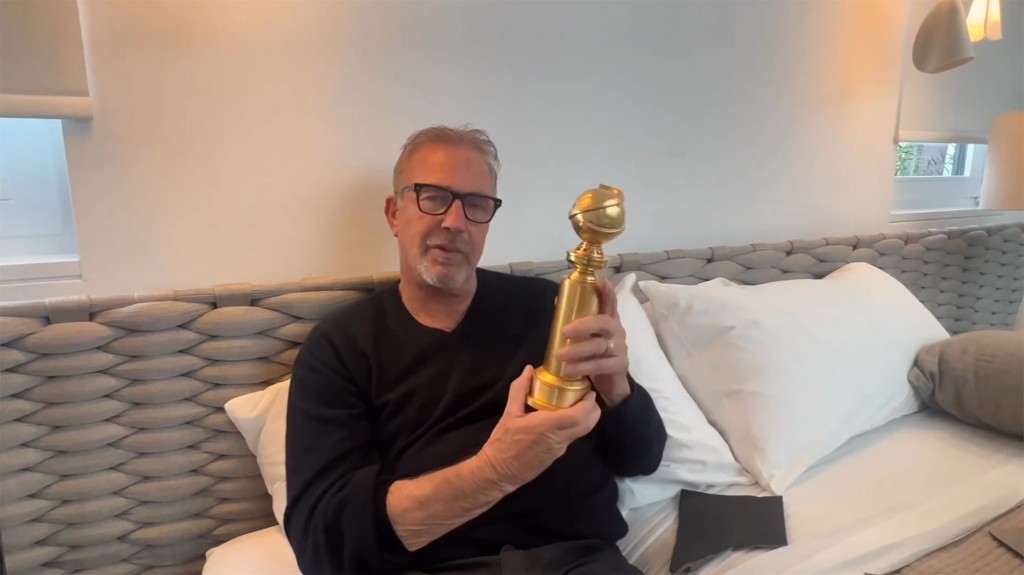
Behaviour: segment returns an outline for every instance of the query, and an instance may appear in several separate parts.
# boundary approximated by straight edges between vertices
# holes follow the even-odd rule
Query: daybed
[[[142,573],[297,573],[276,520],[270,491],[257,458],[261,423],[244,438],[224,407],[227,402],[286,382],[301,343],[317,320],[395,279],[392,273],[358,278],[319,278],[278,285],[236,284],[117,297],[79,297],[0,304],[0,533],[8,573],[81,573],[115,575]],[[968,423],[922,403],[861,426],[824,454],[777,473],[696,469],[696,476],[709,478],[703,489],[669,473],[659,484],[623,483],[623,508],[632,531],[620,544],[627,556],[647,573],[667,573],[677,526],[676,498],[663,495],[682,488],[737,494],[781,493],[786,506],[787,546],[724,552],[703,566],[701,573],[883,573],[925,560],[943,561],[937,551],[997,519],[1008,520],[1024,500],[1024,454],[1020,438]],[[722,290],[794,280],[821,279],[850,264],[882,270],[912,293],[947,337],[979,330],[1009,330],[1021,300],[1024,277],[1024,226],[1018,224],[841,237],[612,256],[608,276],[617,282],[627,278],[639,304],[645,301],[644,281]],[[569,268],[563,259],[491,267],[510,273],[560,279]],[[816,376],[825,387],[833,375],[873,360],[857,348],[846,348],[847,360]],[[799,339],[784,343],[789,367],[807,359]],[[1001,549],[984,551],[989,569],[1014,559]],[[628,324],[631,354],[645,351]],[[705,413],[715,424],[732,425],[726,417]],[[916,358],[903,353],[908,372]],[[705,396],[696,405],[716,408]]]

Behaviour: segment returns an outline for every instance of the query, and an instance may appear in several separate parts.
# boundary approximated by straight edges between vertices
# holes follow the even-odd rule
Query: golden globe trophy
[[[603,253],[603,245],[623,233],[625,225],[624,199],[621,190],[602,184],[597,188],[588,190],[579,196],[568,214],[576,234],[583,240],[573,251],[567,253],[567,260],[576,268],[561,281],[543,366],[535,370],[527,404],[538,410],[556,410],[570,407],[582,399],[591,388],[588,378],[568,378],[563,375],[563,362],[555,358],[555,353],[571,342],[562,335],[563,328],[576,319],[597,314],[599,310],[598,272],[608,266],[608,260]]]

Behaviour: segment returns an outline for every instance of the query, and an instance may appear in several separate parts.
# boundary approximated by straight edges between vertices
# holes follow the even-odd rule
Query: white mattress
[[[783,496],[789,545],[778,549],[725,553],[699,571],[699,575],[828,574],[851,574],[878,573],[897,568],[964,535],[1003,512],[1024,502],[1024,442],[969,426],[932,411],[920,411],[853,439],[805,474]],[[627,558],[649,575],[668,573],[678,520],[672,499],[629,512],[627,519],[634,528],[620,544]],[[738,487],[724,492],[732,494],[767,494],[755,487]]]
[[[802,476],[783,496],[789,544],[779,549],[724,553],[702,569],[699,575],[784,574],[853,574],[876,573],[897,568],[967,533],[1024,500],[1024,444],[1019,440],[967,426],[932,411],[923,411],[899,419],[852,440]],[[203,575],[300,575],[281,527],[272,527],[237,538],[209,551]],[[648,575],[668,573],[677,522],[675,500],[667,500],[627,513],[631,533],[619,543],[626,557]],[[755,486],[727,489],[728,494],[765,494]]]

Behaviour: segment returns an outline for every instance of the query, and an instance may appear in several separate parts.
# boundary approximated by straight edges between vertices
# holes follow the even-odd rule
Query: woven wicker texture
[[[254,458],[221,407],[230,399],[287,377],[301,343],[317,320],[392,280],[393,274],[359,278],[306,280],[292,284],[264,286],[233,284],[214,288],[106,298],[75,297],[0,305],[0,530],[9,573],[199,573],[205,550],[226,540],[273,524],[270,501]],[[643,279],[692,284],[719,276],[747,284],[823,276],[849,262],[868,261],[900,279],[953,333],[1010,325],[1024,286],[1024,229],[1019,225],[839,238],[613,256],[608,275],[636,272]],[[563,260],[489,267],[500,271],[562,279],[570,267]]]

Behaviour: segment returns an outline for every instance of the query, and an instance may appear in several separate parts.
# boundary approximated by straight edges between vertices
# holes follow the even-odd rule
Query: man
[[[558,287],[553,281],[491,272],[477,267],[491,220],[502,202],[496,196],[498,165],[497,149],[483,131],[435,126],[411,135],[394,168],[394,193],[385,202],[385,215],[399,247],[400,281],[344,308],[318,323],[303,345],[293,370],[288,411],[287,462],[288,502],[284,526],[303,573],[637,573],[615,546],[628,529],[618,509],[615,477],[652,473],[659,464],[667,435],[648,393],[629,376],[624,333],[616,314],[613,290],[603,281],[601,313],[565,327],[572,344],[564,350],[567,376],[589,376],[595,390],[574,407],[554,412],[534,411],[525,405],[534,366],[542,365]]]

